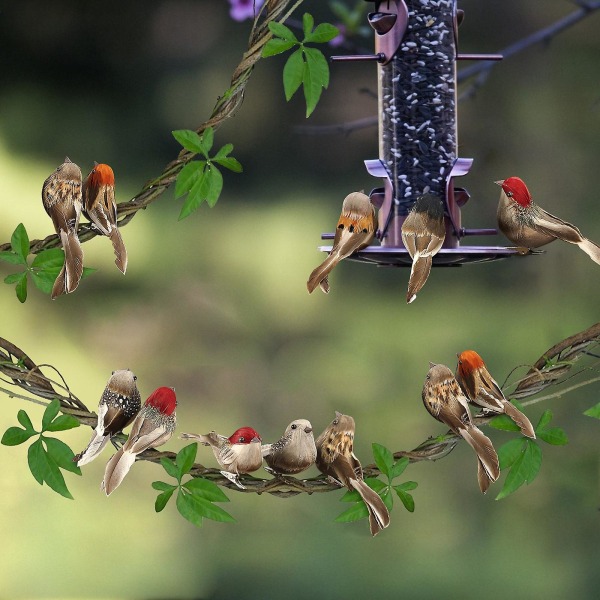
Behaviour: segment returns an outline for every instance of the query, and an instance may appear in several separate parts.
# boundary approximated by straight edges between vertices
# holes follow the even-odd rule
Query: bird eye
[[[426,379],[429,380],[430,380],[431,376],[430,374],[427,374]]]
[[[338,225],[338,229],[344,230],[342,229],[344,229],[344,225],[345,224],[341,223]]]
[[[115,371],[112,371],[111,375],[114,375]]]
[[[296,429],[297,427],[297,425],[296,424],[292,424],[291,427],[291,429]]]
[[[512,197],[513,196],[513,192],[509,191],[510,192],[506,192],[506,194],[508,197]]]
[[[350,225],[349,230],[351,233],[354,232],[354,225]]]
[[[339,424],[339,420],[337,419],[336,418],[333,422],[333,425],[337,425]]]
[[[135,374],[133,377],[134,381],[137,381],[137,377]]]
[[[363,234],[364,232],[364,234],[368,233],[367,229],[365,227],[362,231]]]
[[[240,442],[238,443],[244,443],[245,441],[245,437],[243,436],[241,436],[238,441]]]

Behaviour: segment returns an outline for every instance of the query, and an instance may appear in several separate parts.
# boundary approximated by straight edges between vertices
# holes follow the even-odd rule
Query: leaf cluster
[[[387,483],[378,478],[365,478],[364,482],[379,495],[390,512],[393,510],[394,491],[408,512],[414,512],[415,506],[414,499],[410,492],[418,486],[417,482],[409,481],[394,485],[393,480],[400,476],[409,464],[409,459],[404,457],[394,462],[393,453],[382,445],[373,442],[372,449],[375,463],[387,480]],[[368,509],[357,490],[347,491],[340,499],[341,502],[351,502],[355,505],[342,512],[334,521],[339,522],[353,522],[368,517]]]
[[[55,248],[44,250],[38,253],[29,265],[28,260],[30,244],[28,233],[21,222],[14,231],[11,237],[11,251],[0,251],[0,260],[15,265],[24,266],[26,270],[10,274],[3,279],[5,284],[15,284],[15,290],[18,300],[22,303],[26,302],[28,291],[28,275],[37,288],[45,294],[50,294],[54,283],[64,263],[65,258],[63,249]],[[84,267],[83,272],[83,278],[91,274],[95,269]]]
[[[186,519],[198,527],[202,525],[202,519],[206,518],[221,522],[232,522],[236,520],[214,502],[229,502],[229,498],[216,484],[209,480],[201,477],[193,478],[182,484],[183,477],[189,473],[195,462],[198,444],[194,442],[178,452],[174,461],[167,457],[162,457],[160,461],[167,474],[177,480],[177,484],[172,484],[160,481],[153,482],[151,487],[160,492],[155,501],[155,512],[161,512],[165,507],[175,492],[177,492],[176,503],[177,510]]]
[[[304,13],[302,22],[304,39],[300,42],[291,29],[279,22],[269,22],[269,30],[274,36],[263,48],[262,57],[269,57],[279,54],[298,46],[297,50],[290,55],[284,67],[283,74],[283,82],[286,100],[290,100],[302,84],[306,103],[306,117],[308,118],[315,108],[320,98],[323,89],[328,88],[330,73],[326,58],[319,49],[306,46],[307,43],[325,43],[331,40],[339,34],[339,30],[334,26],[328,23],[322,23],[314,27],[314,19],[310,14]]]
[[[69,499],[74,499],[67,487],[61,469],[80,475],[82,470],[73,462],[74,454],[67,444],[56,438],[42,435],[46,432],[56,432],[71,429],[79,426],[79,421],[73,417],[65,414],[59,415],[60,405],[59,400],[53,400],[46,408],[42,418],[41,431],[36,431],[26,411],[19,410],[17,418],[22,427],[11,427],[6,430],[1,440],[2,445],[15,446],[25,442],[34,436],[40,435],[28,448],[28,465],[33,476],[40,485],[46,484],[56,492]]]
[[[209,156],[214,142],[214,131],[212,127],[208,127],[201,136],[193,130],[176,130],[171,133],[177,141],[187,150],[204,158],[200,160],[192,160],[181,170],[176,180],[175,197],[179,198],[187,194],[178,219],[182,220],[196,210],[204,200],[212,208],[217,202],[223,187],[223,177],[217,166],[218,165],[237,173],[243,172],[242,165],[230,155],[233,150],[233,144],[227,144],[223,145],[213,157]]]

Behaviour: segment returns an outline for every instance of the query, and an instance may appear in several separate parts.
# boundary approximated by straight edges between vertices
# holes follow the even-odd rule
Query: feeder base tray
[[[543,251],[538,251],[523,247],[464,246],[459,248],[442,248],[433,258],[433,266],[460,266],[464,264],[494,261],[512,257],[543,253]],[[346,259],[373,264],[380,266],[411,267],[412,259],[405,248],[395,247],[370,246],[352,255]],[[319,251],[330,253],[332,246],[319,246]]]

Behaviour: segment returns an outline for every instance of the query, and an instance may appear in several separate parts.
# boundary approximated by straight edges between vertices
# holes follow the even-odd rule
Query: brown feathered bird
[[[363,481],[362,467],[358,459],[353,452],[353,444],[355,429],[354,419],[350,416],[342,414],[336,411],[336,417],[317,439],[316,444],[317,451],[316,466],[324,474],[338,481],[350,490],[357,490],[366,505],[369,512],[370,533],[374,536],[389,525],[390,519],[389,512],[380,496]]]
[[[83,211],[85,216],[102,235],[106,236],[111,240],[116,258],[115,263],[121,272],[125,274],[127,267],[127,252],[121,235],[117,225],[117,208],[115,200],[115,180],[112,168],[108,165],[96,163],[83,184]]]
[[[433,258],[440,250],[445,240],[444,205],[441,199],[434,195],[427,193],[418,198],[402,225],[401,231],[403,243],[413,260],[408,286],[407,297],[407,303],[413,302],[417,294],[425,284],[430,274]]]
[[[467,400],[451,370],[445,365],[430,363],[430,368],[425,381],[422,393],[423,403],[430,414],[464,439],[475,451],[478,461],[478,481],[480,489],[483,493],[487,493],[490,483],[498,479],[500,472],[498,457],[490,439],[486,436],[473,424]]]
[[[472,350],[467,350],[458,355],[458,361],[456,373],[456,379],[470,402],[484,409],[484,412],[490,412],[498,414],[505,414],[511,418],[525,436],[535,439],[536,437],[534,429],[530,421],[525,415],[506,399],[498,384],[490,374],[484,362],[478,353]]]
[[[376,211],[368,196],[361,192],[353,192],[344,199],[341,215],[338,222],[331,252],[322,264],[312,271],[307,283],[308,292],[312,293],[316,287],[320,286],[323,292],[328,293],[329,289],[328,275],[339,262],[345,258],[369,245],[375,235],[376,225]]]
[[[294,475],[305,470],[315,463],[317,452],[311,423],[304,419],[296,419],[288,425],[282,437],[277,441],[271,444],[262,445],[262,454],[268,466],[274,473]]]
[[[98,422],[88,446],[78,455],[74,459],[78,466],[82,466],[94,460],[105,446],[109,439],[120,432],[131,423],[141,408],[141,399],[136,383],[136,377],[129,369],[113,371],[101,397],[98,409]]]
[[[42,189],[42,199],[45,210],[52,220],[56,232],[61,242],[65,255],[65,262],[54,283],[51,295],[52,299],[64,293],[71,293],[77,288],[83,273],[83,251],[77,233],[78,226],[82,209],[82,177],[80,168],[66,156],[65,161],[44,181]]]
[[[550,214],[533,202],[530,192],[524,182],[519,177],[511,177],[501,181],[494,182],[502,188],[497,213],[497,217],[499,228],[509,240],[516,244],[530,248],[537,248],[558,239],[577,245],[596,263],[600,265],[600,247],[590,240],[584,237],[576,226]]]
[[[243,427],[238,429],[229,437],[220,435],[213,431],[207,434],[182,433],[179,438],[197,440],[202,444],[211,447],[214,455],[221,468],[221,473],[241,489],[247,489],[239,482],[239,475],[254,472],[262,466],[261,438],[257,431],[250,427]]]

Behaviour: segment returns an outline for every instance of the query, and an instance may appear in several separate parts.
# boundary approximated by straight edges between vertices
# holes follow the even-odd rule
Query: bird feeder
[[[382,180],[383,185],[374,189],[370,195],[372,203],[379,209],[377,237],[382,245],[370,246],[352,255],[351,259],[386,266],[410,266],[413,261],[402,243],[401,232],[402,224],[418,197],[427,191],[440,197],[445,205],[446,238],[443,247],[433,259],[433,265],[446,266],[488,261],[529,253],[529,249],[491,246],[460,246],[461,239],[468,236],[497,235],[497,229],[467,229],[461,226],[461,209],[470,198],[467,189],[455,186],[455,179],[468,174],[474,159],[457,157],[457,103],[456,60],[502,60],[502,55],[462,54],[457,53],[457,31],[462,12],[456,10],[456,0],[372,0],[375,6],[368,18],[375,35],[375,54],[332,57],[332,61],[372,61],[378,64],[379,159],[365,161],[368,173]],[[321,239],[333,239],[334,234],[325,233]],[[332,247],[323,246],[320,250],[330,252]]]

